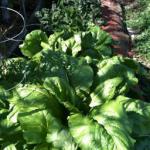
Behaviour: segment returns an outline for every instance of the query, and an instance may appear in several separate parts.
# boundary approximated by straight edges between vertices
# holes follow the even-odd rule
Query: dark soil
[[[11,11],[10,12],[10,16],[9,23],[4,22],[1,18],[2,18],[2,11],[0,11],[0,57],[4,55],[6,56],[4,57],[10,57],[10,53],[12,55],[20,55],[20,52],[18,51],[18,47],[20,43],[24,38],[26,34],[35,28],[33,25],[31,26],[27,24],[32,24],[36,23],[36,19],[34,16],[36,5],[38,1],[32,0],[26,0],[24,4],[25,10],[24,12],[23,7],[23,6],[19,0],[15,0],[17,1],[13,1],[12,9],[16,10],[17,11],[23,15],[27,26],[26,27],[25,26],[26,30],[24,30],[22,34],[20,34],[19,33],[21,32],[24,26],[23,27],[23,22],[22,18],[18,15]],[[7,39],[11,39],[12,40],[3,43],[2,41],[9,40]],[[18,36],[14,39],[12,39],[11,38],[17,35],[18,35],[19,34],[19,36]],[[13,47],[12,49],[10,48]],[[39,29],[39,26],[38,27]],[[16,41],[13,41],[14,40]]]

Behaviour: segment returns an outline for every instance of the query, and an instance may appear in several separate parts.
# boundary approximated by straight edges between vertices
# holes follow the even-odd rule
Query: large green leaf
[[[43,48],[46,49],[50,49],[54,51],[60,51],[62,47],[61,48],[61,43],[64,42],[63,37],[62,39],[63,33],[64,32],[56,32],[52,34],[51,34],[48,39],[48,44],[46,44],[46,45],[42,43]]]
[[[36,54],[37,53],[41,51],[42,50],[41,43],[41,42],[48,43],[48,38],[45,32],[44,32],[40,30],[35,30],[26,35],[26,37],[23,43],[23,44],[20,45],[21,52],[24,53],[22,54],[30,58]]]
[[[61,103],[67,108],[71,111],[79,112],[78,111],[78,109],[74,106],[77,106],[77,100],[74,92],[72,88],[66,81],[60,78],[56,77],[49,77],[48,79],[47,77],[44,83],[44,86],[52,95],[56,97],[56,100],[57,98],[60,103]]]
[[[78,95],[83,98],[84,98],[85,95],[90,93],[90,87],[92,86],[93,80],[93,76],[94,74],[92,68],[88,65],[72,65],[68,73],[69,73],[69,77],[71,85],[74,87],[77,94]]]
[[[106,149],[107,150],[128,150],[133,148],[133,142],[131,138],[128,134],[128,132],[127,130],[123,128],[123,126],[119,121],[113,120],[110,118],[105,119],[107,118],[104,116],[102,116],[101,120],[102,122],[100,123],[96,122],[92,119],[87,116],[84,116],[80,114],[77,114],[73,115],[68,118],[69,122],[69,125],[71,133],[75,140],[79,145],[80,148],[86,150],[98,150],[96,149],[102,150]],[[97,120],[97,118],[98,117],[94,116],[94,119]],[[106,120],[109,119],[108,122]],[[100,117],[99,120],[100,122]]]
[[[74,36],[65,41],[62,41],[62,43],[61,47],[62,51],[66,52],[71,53],[72,57],[73,56],[79,55],[77,54],[82,50],[81,45],[81,34],[75,34]]]
[[[17,150],[16,146],[14,145],[16,144],[9,144],[11,145],[7,145],[7,146],[2,149],[4,150]]]
[[[117,96],[117,101],[120,101],[124,106],[130,120],[130,121],[133,125],[133,133],[137,136],[145,136],[150,135],[150,104],[146,102],[144,102],[140,100],[129,98],[123,96],[119,96],[118,98]]]
[[[60,105],[55,97],[54,97],[44,88],[39,85],[27,84],[25,85],[21,85],[14,90],[14,94],[12,98],[9,99],[9,102],[17,107],[19,112],[23,112],[27,110],[42,109],[51,108],[51,113],[52,113],[56,116],[61,118],[62,117],[63,119],[63,110],[61,105],[60,107]]]
[[[131,131],[132,127],[130,124],[129,120],[125,111],[122,104],[117,101],[109,101],[111,102],[107,102],[101,106],[99,106],[96,108],[94,108],[91,114],[94,119],[95,120],[101,125],[105,128],[109,136],[111,136],[113,140],[112,144],[116,145],[116,149],[119,150],[127,150],[132,149],[134,144],[134,140],[132,139],[130,135],[132,130]]]
[[[97,75],[95,79],[94,84],[95,89],[94,90],[91,94],[91,98],[92,100],[90,105],[93,107],[101,104],[106,101],[110,100],[114,98],[118,95],[122,94],[123,95],[127,93],[131,87],[132,87],[138,83],[138,81],[134,73],[130,68],[126,66],[122,63],[123,59],[123,58],[119,56],[115,56],[115,57],[110,58],[102,61],[97,65],[98,69]]]
[[[9,109],[1,109],[0,112],[0,145],[2,144],[3,148],[4,147],[8,145],[16,142],[17,141],[21,141],[22,139],[22,134],[21,130],[17,121],[17,117],[18,113],[17,111],[10,107]]]
[[[127,83],[129,87],[134,85],[137,84],[138,81],[132,69],[131,69],[126,65],[124,63],[124,58],[121,56],[114,56],[114,57],[106,59],[102,60],[104,61],[99,62],[97,66],[99,70],[98,69],[97,78],[97,84],[100,84],[98,83],[106,80],[109,79],[116,77],[118,77],[118,76],[123,78]]]
[[[63,127],[59,120],[52,116],[51,113],[50,109],[44,110],[37,109],[35,110],[19,114],[19,118],[18,118],[22,129],[24,138],[28,144],[41,144],[37,146],[36,145],[35,150],[42,149],[47,150],[51,148],[52,149],[74,150],[76,149],[76,146],[71,135],[68,130]],[[47,143],[48,144],[43,144],[43,143]]]
[[[105,31],[101,30],[99,26],[96,26],[94,25],[90,27],[89,28],[87,32],[82,32],[82,38],[81,42],[82,46],[82,50],[84,50],[83,53],[84,55],[89,56],[93,58],[97,58],[99,59],[107,56],[107,57],[111,56],[112,52],[111,48],[110,47],[112,43],[112,40],[110,36]]]
[[[28,110],[24,113],[20,113],[18,119],[20,123],[24,138],[28,144],[37,144],[42,143],[47,141],[47,135],[52,133],[55,132],[59,131],[61,129],[61,125],[58,120],[57,120],[52,116],[50,111],[47,109],[48,110],[36,109],[35,110],[29,111]]]
[[[69,125],[71,133],[79,147],[84,150],[96,150],[113,149],[113,145],[109,144],[112,143],[112,139],[108,136],[107,137],[107,133],[104,128],[99,126],[99,124],[95,123],[93,120],[88,117],[83,116],[80,114],[77,114],[73,115],[68,118],[69,122]]]
[[[18,140],[21,139],[22,139],[22,135],[21,131],[17,122],[17,116],[18,112],[16,108],[11,105],[8,100],[8,99],[13,96],[7,91],[2,87],[4,86],[0,86],[0,146],[2,143],[3,148],[6,147],[8,148],[6,149],[13,147],[13,143]]]
[[[110,47],[112,43],[112,39],[110,35],[104,31],[99,28],[101,27],[97,26],[92,26],[90,29],[91,35],[92,33],[92,37],[94,41],[93,49],[97,51],[100,55],[105,56],[111,56],[112,52],[111,48]]]
[[[43,47],[47,48],[46,47],[53,50],[54,51],[62,51],[72,56],[77,56],[80,51],[82,50],[81,45],[81,34],[80,32],[73,35],[68,32],[69,33],[64,32],[66,33],[62,32],[57,32],[55,33],[51,35],[50,34],[49,41],[49,46],[47,45],[43,45],[42,43]],[[67,33],[68,37],[66,39],[65,37]]]
[[[95,107],[95,106],[103,104],[106,101],[110,101],[108,100],[114,99],[112,98],[116,95],[116,91],[117,91],[119,87],[122,82],[123,79],[119,77],[114,77],[116,78],[109,79],[103,82],[99,85],[96,88],[91,94],[91,96],[90,94],[92,100],[90,104],[90,107]]]
[[[68,130],[69,129],[63,129],[57,132],[52,133],[54,134],[48,134],[47,137],[47,141],[48,143],[52,143],[53,147],[58,149],[67,150],[77,150],[77,145],[75,143],[73,138]]]

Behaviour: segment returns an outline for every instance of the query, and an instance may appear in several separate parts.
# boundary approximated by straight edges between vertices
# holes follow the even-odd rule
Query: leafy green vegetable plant
[[[99,14],[96,8],[97,4],[95,0],[91,1],[86,0],[82,1],[60,0],[53,11],[53,13],[49,12],[44,18],[49,21],[42,24],[48,24],[52,34],[48,37],[45,32],[38,30],[33,31],[27,35],[24,41],[20,46],[21,52],[26,57],[16,58],[9,58],[0,63],[0,149],[5,150],[11,149],[16,150],[136,150],[149,148],[150,130],[150,104],[137,99],[128,97],[129,94],[138,83],[138,79],[136,76],[140,71],[140,67],[138,63],[128,58],[124,58],[120,56],[113,56],[111,46],[112,40],[108,34],[101,30],[98,26],[94,25],[91,20],[95,19],[93,15]],[[43,22],[43,14],[39,14]],[[92,15],[86,12],[92,11]],[[94,10],[98,13],[94,14]]]
[[[135,74],[139,72],[139,65],[132,60],[118,56],[111,57],[110,52],[106,54],[103,48],[110,50],[111,38],[96,26],[91,28],[86,32],[74,33],[81,36],[80,41],[76,40],[76,36],[71,35],[68,39],[64,39],[64,33],[50,35],[49,39],[42,31],[37,30],[30,33],[27,36],[22,46],[20,46],[22,52],[27,58],[10,58],[5,61],[1,67],[0,82],[0,111],[1,115],[0,120],[0,145],[1,149],[34,150],[98,150],[137,150],[140,148],[148,148],[147,140],[150,136],[150,104],[139,100],[127,97],[127,95],[138,82]],[[71,45],[70,48],[71,53],[63,50],[63,43],[67,44],[66,40],[74,40],[75,45],[79,42],[80,51],[74,56],[75,47]],[[34,47],[38,37],[38,48]],[[16,76],[16,80],[13,80],[12,76]],[[85,45],[86,41],[91,44]],[[88,47],[93,54],[89,53]],[[33,34],[37,36],[29,36]],[[57,37],[57,40],[52,41]],[[59,48],[55,45],[60,45]],[[45,38],[41,37],[43,34]]]
[[[60,31],[64,30],[66,31],[70,30],[79,31],[85,31],[89,22],[101,23],[102,22],[99,18],[101,14],[100,7],[100,2],[97,0],[60,0],[57,2],[53,3],[52,8],[50,9],[43,8],[41,11],[36,12],[36,15],[42,25],[42,28],[48,32],[52,33],[56,31]]]

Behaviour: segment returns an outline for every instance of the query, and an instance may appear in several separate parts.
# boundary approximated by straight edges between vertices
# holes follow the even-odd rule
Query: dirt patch
[[[19,37],[22,33],[24,29],[24,21],[22,16],[21,18],[21,15],[17,12],[16,11],[9,8],[6,9],[9,11],[10,18],[7,23],[6,21],[5,23],[5,21],[1,19],[0,24],[0,58],[6,57],[12,52],[12,48],[14,44],[16,44]],[[0,16],[2,19],[2,11],[0,11]],[[1,8],[1,10],[3,9],[5,8]]]

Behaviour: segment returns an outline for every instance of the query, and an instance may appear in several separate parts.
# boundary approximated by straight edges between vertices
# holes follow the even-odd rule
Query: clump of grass
[[[142,57],[147,60],[150,60],[150,25],[149,27],[150,23],[150,0],[138,0],[136,1],[137,5],[136,8],[130,8],[126,9],[126,22],[128,27],[134,30],[137,30],[137,28],[140,32],[135,36],[133,48],[136,52],[138,54]]]

